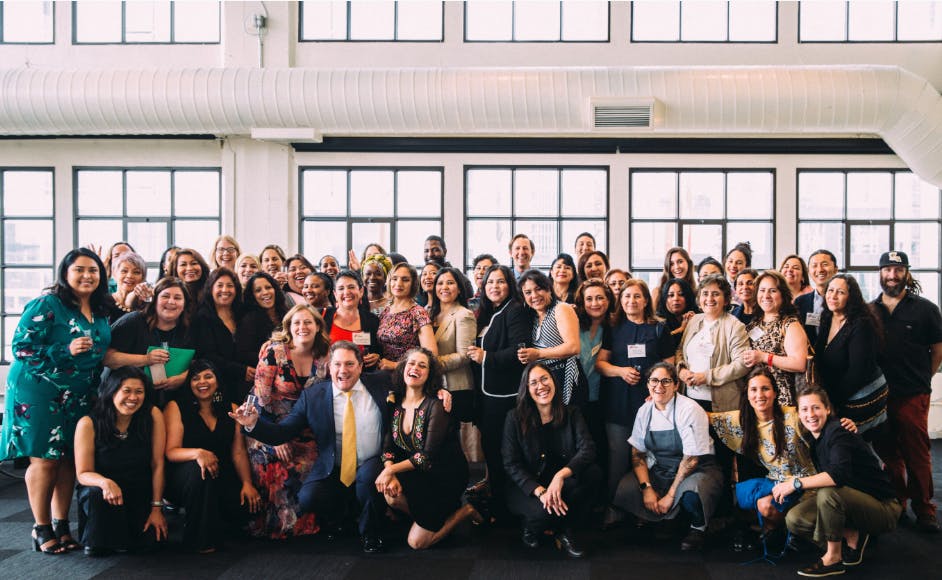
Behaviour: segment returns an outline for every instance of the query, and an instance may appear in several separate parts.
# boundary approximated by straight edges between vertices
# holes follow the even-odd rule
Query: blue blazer
[[[310,427],[317,444],[318,456],[305,481],[317,481],[327,478],[335,468],[337,451],[337,446],[334,417],[332,383],[326,380],[304,390],[288,415],[276,423],[261,417],[249,435],[254,438],[270,445],[280,445],[300,435],[304,428]],[[360,375],[361,380],[378,408],[382,417],[382,435],[389,430],[389,414],[387,410],[387,400],[390,385],[386,373]]]

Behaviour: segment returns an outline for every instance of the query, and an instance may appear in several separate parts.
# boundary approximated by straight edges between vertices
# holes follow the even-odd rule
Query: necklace
[[[115,437],[120,440],[122,440],[122,441],[127,439],[129,434],[127,431],[122,432],[116,429],[114,432]]]

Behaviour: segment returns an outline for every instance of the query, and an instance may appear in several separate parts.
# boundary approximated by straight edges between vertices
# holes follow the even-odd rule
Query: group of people
[[[544,272],[530,268],[535,243],[522,233],[509,242],[509,266],[488,254],[474,258],[471,280],[448,263],[445,239],[428,236],[422,269],[372,243],[359,257],[351,251],[344,270],[334,255],[316,262],[269,244],[257,257],[243,253],[233,237],[219,236],[206,260],[195,249],[171,247],[162,256],[160,278],[149,284],[144,259],[123,241],[103,253],[77,248],[62,258],[55,283],[27,306],[14,335],[0,453],[3,458],[29,457],[26,481],[34,519],[34,549],[53,555],[82,547],[91,556],[129,549],[152,549],[167,536],[166,506],[183,508],[185,546],[211,553],[235,530],[273,539],[318,533],[333,537],[355,524],[366,552],[382,551],[390,513],[413,521],[406,541],[417,550],[434,545],[467,518],[482,525],[520,521],[523,545],[535,549],[546,537],[573,559],[587,552],[574,535],[595,512],[604,528],[623,524],[636,531],[661,519],[685,522],[681,550],[702,550],[712,520],[722,519],[741,533],[756,516],[765,542],[778,529],[816,542],[825,554],[799,574],[829,576],[861,562],[870,535],[891,531],[910,501],[918,530],[937,532],[927,425],[931,377],[942,362],[942,313],[920,296],[905,253],[891,250],[879,258],[881,294],[868,304],[852,275],[841,274],[831,251],[787,256],[778,270],[754,271],[749,243],[737,244],[722,261],[707,257],[696,266],[685,248],[669,248],[657,288],[612,265],[586,232]],[[76,488],[80,518],[75,536],[67,519]],[[469,482],[469,463],[485,465],[485,480]],[[735,547],[749,542],[737,531]]]

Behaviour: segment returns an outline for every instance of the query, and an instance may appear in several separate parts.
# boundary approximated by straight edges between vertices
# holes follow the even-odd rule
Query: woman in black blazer
[[[239,360],[235,338],[235,334],[242,311],[242,287],[235,273],[224,266],[212,271],[207,281],[192,327],[192,333],[197,352],[197,357],[210,360],[222,374],[220,378],[225,391],[224,394],[230,402],[239,403],[245,399],[250,384],[254,379],[255,367]]]
[[[476,387],[480,392],[480,411],[477,423],[482,435],[482,444],[493,502],[491,515],[498,519],[509,516],[503,500],[506,478],[501,457],[504,424],[508,411],[514,408],[518,386],[523,367],[517,356],[518,347],[530,343],[531,325],[528,314],[520,302],[514,276],[509,267],[494,264],[488,269],[483,278],[477,323],[478,335],[475,345],[467,348],[468,357],[475,363],[474,368]]]
[[[542,362],[528,364],[520,381],[515,409],[507,415],[502,449],[504,466],[509,479],[507,498],[509,510],[523,520],[522,541],[529,548],[536,548],[545,530],[553,530],[556,547],[572,558],[582,558],[586,553],[576,546],[572,533],[572,526],[583,521],[601,479],[601,471],[595,464],[595,445],[581,412],[576,406],[562,406],[562,395],[551,372]]]

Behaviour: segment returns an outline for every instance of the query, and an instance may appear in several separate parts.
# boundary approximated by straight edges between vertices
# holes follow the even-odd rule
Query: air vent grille
[[[594,128],[647,128],[651,127],[653,112],[653,106],[649,104],[641,105],[594,105]]]

